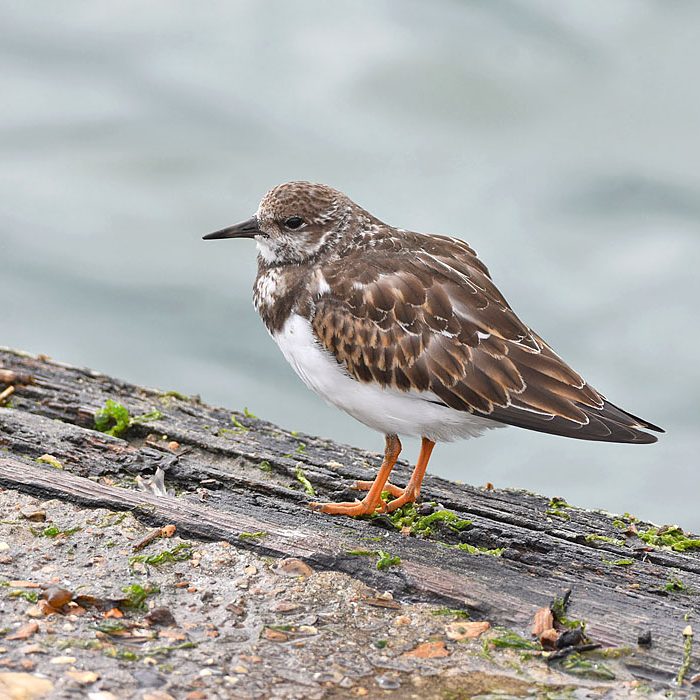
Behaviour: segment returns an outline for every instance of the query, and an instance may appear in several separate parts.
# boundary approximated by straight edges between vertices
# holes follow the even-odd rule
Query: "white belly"
[[[369,383],[362,383],[352,379],[330,353],[321,347],[314,337],[309,321],[300,315],[291,315],[281,331],[272,335],[284,356],[307,386],[328,402],[343,410],[364,424],[384,434],[394,434],[428,438],[435,441],[446,441],[477,436],[490,428],[503,427],[503,424],[430,402],[437,397],[428,392],[406,392]]]

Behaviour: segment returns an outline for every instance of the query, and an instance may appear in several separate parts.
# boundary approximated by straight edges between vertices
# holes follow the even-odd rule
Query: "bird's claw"
[[[371,503],[363,499],[362,501],[356,500],[352,502],[325,503],[313,502],[309,504],[312,509],[318,512],[334,515],[343,515],[355,517],[365,515],[370,515],[374,513],[378,510],[383,513],[387,511],[388,504],[381,499],[378,503]]]

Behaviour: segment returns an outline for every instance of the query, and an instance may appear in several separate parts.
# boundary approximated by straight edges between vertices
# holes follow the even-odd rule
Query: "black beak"
[[[203,236],[203,240],[209,240],[231,238],[253,238],[258,235],[263,235],[258,226],[258,218],[254,216],[247,220],[237,224]]]

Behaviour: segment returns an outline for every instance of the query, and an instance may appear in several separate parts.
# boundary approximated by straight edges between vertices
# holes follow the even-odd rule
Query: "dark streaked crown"
[[[300,181],[294,181],[279,185],[268,192],[261,201],[257,212],[258,226],[267,237],[258,240],[259,252],[266,264],[301,262],[313,257],[330,244],[341,237],[364,212],[344,194],[326,185]]]

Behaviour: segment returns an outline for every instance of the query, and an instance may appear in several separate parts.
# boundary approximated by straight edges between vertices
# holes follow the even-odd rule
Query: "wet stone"
[[[131,672],[132,677],[139,687],[144,688],[158,688],[165,684],[166,678],[155,670],[149,669],[140,670],[140,669]]]

